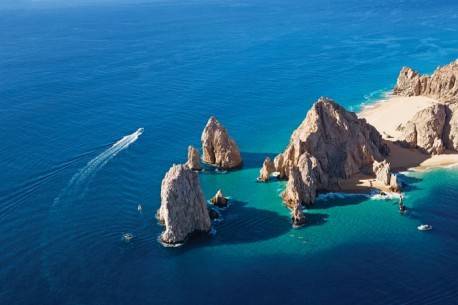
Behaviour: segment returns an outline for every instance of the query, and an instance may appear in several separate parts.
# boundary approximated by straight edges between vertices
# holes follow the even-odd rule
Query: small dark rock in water
[[[304,214],[302,210],[302,208],[300,204],[296,204],[291,212],[291,217],[292,223],[294,227],[298,227],[302,226],[306,223],[306,219]]]
[[[220,214],[215,210],[211,208],[208,209],[209,213],[209,216],[211,220],[218,219],[220,216]]]
[[[225,197],[223,195],[221,190],[218,190],[214,197],[211,199],[211,203],[216,206],[221,207],[226,207],[228,203],[228,199]]]

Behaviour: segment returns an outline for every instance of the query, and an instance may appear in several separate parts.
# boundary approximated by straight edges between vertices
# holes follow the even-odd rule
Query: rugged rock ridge
[[[162,181],[161,188],[161,206],[157,213],[157,217],[160,222],[165,225],[165,230],[160,237],[163,242],[169,244],[174,244],[183,242],[191,234],[195,232],[208,232],[211,228],[211,223],[205,199],[201,189],[197,173],[193,171],[188,167],[180,164],[181,165],[173,165],[166,174]]]
[[[431,76],[426,75],[422,75],[408,67],[402,68],[398,77],[396,85],[393,92],[395,95],[410,96],[415,96],[422,95],[438,99],[439,101],[452,103],[458,101],[458,84],[457,80],[458,76],[458,60],[457,60],[445,66],[437,68]]]
[[[242,165],[242,160],[238,146],[233,139],[229,137],[227,130],[220,124],[216,118],[212,116],[208,121],[204,129],[201,137],[202,147],[202,154],[203,152],[202,160],[207,163],[211,164],[224,169],[231,169],[239,167]]]
[[[292,205],[298,201],[304,204],[312,204],[315,199],[316,191],[322,189],[330,190],[338,188],[338,181],[362,172],[372,173],[372,164],[374,160],[383,160],[389,151],[381,136],[375,128],[367,123],[364,119],[359,119],[355,113],[347,111],[342,107],[330,99],[321,97],[308,112],[305,119],[293,133],[289,144],[283,153],[279,154],[274,160],[276,170],[280,173],[280,177],[289,179],[283,198],[287,205]]]
[[[376,180],[380,182],[385,185],[389,186],[390,185],[391,175],[391,168],[390,163],[385,160],[381,161],[383,162],[374,161],[373,166],[373,171],[376,177]]]
[[[188,145],[188,159],[186,163],[187,166],[192,170],[196,170],[198,171],[202,169],[201,167],[200,160],[199,151],[198,153],[197,149],[190,145],[189,147]]]

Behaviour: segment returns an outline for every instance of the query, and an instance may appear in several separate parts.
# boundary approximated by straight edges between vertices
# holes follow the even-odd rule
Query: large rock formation
[[[208,121],[203,131],[201,138],[203,155],[202,158],[204,162],[211,164],[224,169],[231,169],[239,167],[242,165],[242,161],[239,149],[237,145],[233,139],[229,137],[226,129],[220,124],[216,118],[212,116]]]
[[[197,150],[197,149],[190,145],[189,147],[188,145],[188,159],[186,165],[192,170],[196,170],[198,171],[202,169],[201,167],[199,153]]]
[[[314,202],[317,189],[323,189],[329,190],[338,189],[338,180],[349,178],[361,172],[371,173],[373,160],[383,160],[389,151],[381,136],[375,128],[367,123],[364,119],[358,119],[355,113],[347,111],[330,99],[320,98],[309,111],[305,119],[293,133],[288,146],[283,153],[277,156],[274,161],[275,166],[281,177],[289,179],[283,198],[285,202],[290,205],[297,201],[307,205]]]
[[[434,98],[444,102],[458,102],[458,84],[457,80],[458,76],[458,60],[457,60],[445,66],[437,68],[431,76],[426,75],[422,75],[408,67],[403,67],[398,77],[397,83],[393,91],[395,95],[410,96],[415,96],[422,95]]]
[[[443,140],[447,114],[447,107],[442,104],[435,104],[419,111],[414,116],[406,125],[404,129],[404,139],[406,143],[412,147],[418,147],[431,154],[440,154],[444,152],[446,147]],[[454,136],[452,142],[456,141]],[[456,132],[455,127],[453,132]]]
[[[275,171],[275,167],[273,161],[268,157],[267,156],[263,163],[263,165],[260,171],[259,178],[258,176],[258,181],[263,182],[265,182],[269,180],[271,174]]]
[[[197,173],[191,170],[186,165],[173,165],[166,174],[162,181],[161,190],[161,205],[157,215],[158,220],[165,225],[165,230],[161,235],[161,240],[165,243],[172,244],[181,243],[191,234],[195,232],[208,232],[211,228],[211,223],[205,199],[201,189]]]

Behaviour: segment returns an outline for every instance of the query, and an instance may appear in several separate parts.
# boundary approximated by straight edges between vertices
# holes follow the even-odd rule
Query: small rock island
[[[202,133],[201,139],[202,147],[202,160],[206,163],[222,169],[233,169],[241,167],[242,161],[240,151],[236,143],[229,135],[227,131],[213,115],[208,121]]]

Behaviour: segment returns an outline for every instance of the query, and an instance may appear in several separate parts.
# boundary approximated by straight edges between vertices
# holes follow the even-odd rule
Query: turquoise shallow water
[[[280,152],[312,103],[321,95],[330,96],[353,111],[379,98],[393,86],[400,67],[408,64],[426,73],[458,57],[457,5],[448,1],[307,1],[203,1],[189,3],[146,1],[135,5],[111,0],[98,5],[90,1],[64,8],[57,3],[23,2],[0,5],[0,79],[0,166],[0,245],[0,304],[395,304],[455,304],[457,299],[457,215],[458,170],[452,168],[420,173],[405,173],[408,215],[399,215],[395,201],[374,200],[363,196],[321,198],[308,213],[310,224],[302,229],[291,230],[288,213],[278,196],[285,182],[254,183],[264,157]],[[242,170],[221,174],[202,173],[201,182],[207,199],[220,187],[235,202],[223,213],[224,221],[216,226],[215,236],[193,240],[180,248],[163,248],[156,240],[161,231],[153,216],[158,207],[161,178],[172,163],[185,162],[187,144],[198,145],[201,131],[210,115],[216,115],[239,143],[245,163]],[[434,225],[433,232],[419,233],[415,227],[424,222]],[[131,233],[135,236],[128,244],[122,240],[122,233]],[[143,204],[143,213],[136,211],[139,203]]]

